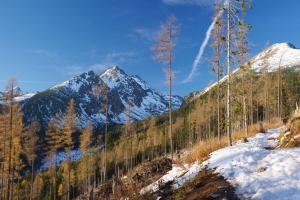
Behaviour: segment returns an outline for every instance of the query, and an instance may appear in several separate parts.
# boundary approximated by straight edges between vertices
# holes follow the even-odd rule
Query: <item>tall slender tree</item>
[[[212,64],[213,73],[214,71],[217,75],[217,100],[218,98],[217,107],[217,113],[218,117],[217,121],[218,141],[220,142],[221,138],[221,134],[220,125],[221,122],[220,117],[221,117],[220,110],[220,78],[222,77],[223,71],[223,66],[221,62],[221,56],[224,51],[225,53],[225,33],[226,33],[224,29],[225,27],[224,25],[225,21],[224,16],[220,15],[223,11],[222,6],[218,3],[214,4],[215,8],[215,12],[213,18],[215,22],[215,26],[213,30],[212,37],[212,41],[210,45],[210,46],[213,50],[212,55],[212,59],[211,57],[210,61]]]
[[[103,180],[105,183],[107,176],[107,136],[108,118],[109,100],[108,91],[109,93],[109,88],[106,83],[103,82],[99,85],[95,85],[93,89],[93,94],[97,97],[101,96],[102,102],[101,100],[100,107],[100,112],[104,112],[105,120],[105,128],[104,139],[105,137],[104,144],[105,142],[104,147],[104,169]]]
[[[160,30],[158,33],[158,35],[155,39],[157,43],[151,47],[152,52],[153,51],[157,53],[152,57],[152,58],[157,61],[165,64],[169,67],[167,68],[169,69],[165,70],[168,77],[169,97],[169,122],[170,142],[171,154],[172,160],[173,158],[173,153],[174,149],[173,144],[172,123],[172,77],[174,74],[171,69],[172,65],[174,61],[174,49],[176,42],[176,37],[179,33],[180,27],[180,25],[175,25],[176,19],[174,15],[171,15],[168,19],[166,23],[161,25]]]
[[[227,127],[228,145],[232,146],[231,127],[231,71],[232,65],[237,65],[239,64],[235,62],[236,59],[237,61],[236,56],[238,56],[237,45],[238,41],[242,39],[240,34],[239,36],[239,34],[240,26],[244,23],[246,23],[241,20],[242,19],[246,12],[246,8],[251,8],[251,3],[250,5],[249,0],[229,0],[225,1],[223,9],[225,9],[227,14],[227,35],[226,39],[227,45],[227,71],[228,75],[227,80],[227,109],[226,113],[227,123]]]
[[[91,146],[93,133],[93,129],[91,121],[89,120],[80,137],[80,148],[83,152],[84,150],[84,157],[86,157],[88,158],[83,160],[87,161],[86,163],[86,169],[85,176],[87,181],[86,188],[89,188],[91,183],[91,172],[92,174],[91,165],[92,161],[91,160]]]
[[[53,186],[54,184],[53,191],[53,199],[55,200],[57,195],[56,188],[56,183],[57,183],[56,179],[56,175],[57,157],[58,149],[63,147],[64,143],[64,139],[62,129],[59,123],[59,117],[57,114],[56,116],[52,118],[49,122],[47,126],[46,135],[46,143],[45,150],[47,155],[47,159],[49,163],[50,183],[50,196],[52,196],[52,187],[51,189],[52,181],[53,179]]]
[[[7,170],[7,174],[6,178],[8,183],[7,184],[6,198],[9,199],[14,198],[14,191],[13,187],[14,182],[8,180],[12,180],[16,177],[19,178],[19,172],[21,169],[22,163],[20,158],[21,150],[21,134],[23,130],[23,121],[22,123],[23,113],[20,104],[14,101],[14,98],[17,93],[16,87],[17,85],[17,81],[16,77],[10,77],[7,82],[5,89],[4,102],[3,107],[6,112],[7,120],[4,120],[8,123],[5,126],[5,142],[7,142],[5,145],[5,153],[4,164],[8,165],[3,167]]]
[[[39,148],[38,142],[39,138],[37,135],[37,134],[40,129],[39,124],[37,120],[34,120],[27,128],[25,133],[23,137],[23,142],[22,142],[24,153],[32,168],[31,171],[31,176],[30,195],[30,200],[33,198],[33,190],[34,166],[34,162],[37,156],[37,151]]]
[[[74,99],[71,99],[65,112],[63,116],[60,120],[63,128],[64,144],[64,149],[65,151],[68,155],[67,164],[68,168],[67,185],[67,194],[68,194],[67,198],[68,200],[70,199],[71,185],[71,167],[72,157],[71,150],[72,150],[74,146],[74,142],[72,138],[72,134],[77,131],[77,125],[79,121],[79,119],[77,117],[75,108],[74,103]]]

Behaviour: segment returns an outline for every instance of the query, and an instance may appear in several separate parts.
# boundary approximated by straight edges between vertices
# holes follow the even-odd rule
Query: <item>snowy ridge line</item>
[[[268,70],[271,72],[277,70],[279,67],[279,65],[284,68],[297,65],[300,65],[300,49],[298,49],[293,45],[289,43],[276,43],[278,44],[274,44],[260,53],[250,59],[249,61],[251,64],[252,69],[256,72],[259,72],[264,67],[263,64],[263,58],[266,57],[266,62],[269,66]],[[215,86],[217,85],[217,82],[215,82],[209,86],[198,92],[193,92],[197,94],[191,99],[194,99],[204,94],[210,90]],[[228,79],[228,75],[226,75],[220,79],[220,83],[222,83]],[[239,68],[237,68],[231,72],[231,75],[234,75],[237,71],[238,73]]]

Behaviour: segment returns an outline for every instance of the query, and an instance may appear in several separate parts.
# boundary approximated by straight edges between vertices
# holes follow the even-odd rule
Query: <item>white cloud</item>
[[[101,72],[112,66],[112,64],[108,63],[104,63],[100,64],[96,64],[92,65],[87,69],[95,71],[96,72]]]
[[[178,5],[193,5],[208,6],[213,5],[214,1],[212,0],[162,0],[165,4]]]
[[[99,63],[88,66],[83,66],[77,65],[67,66],[62,69],[62,73],[65,75],[70,76],[76,76],[85,72],[91,71],[92,70],[96,73],[100,73],[107,69],[108,68],[114,66],[114,64],[113,64],[109,62],[105,63]]]
[[[83,66],[73,65],[71,66],[67,66],[64,68],[63,68],[62,72],[64,75],[71,76],[75,76],[80,74],[84,72],[85,71]]]
[[[138,35],[141,39],[145,39],[151,41],[152,41],[155,36],[156,33],[152,30],[145,28],[137,28],[133,30],[135,31],[134,32],[138,34]]]
[[[58,54],[55,52],[53,52],[41,49],[37,49],[39,50],[32,50],[31,52],[44,56],[54,58],[58,57]]]
[[[106,56],[109,60],[109,58],[115,58],[126,57],[130,57],[134,55],[136,53],[130,52],[117,52],[119,53],[112,52],[114,53],[110,53]]]

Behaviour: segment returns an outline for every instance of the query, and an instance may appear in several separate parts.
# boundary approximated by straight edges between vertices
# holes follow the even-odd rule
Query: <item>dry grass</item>
[[[182,163],[181,162],[179,158],[177,159],[176,157],[174,160],[173,158],[173,163],[176,164],[184,170],[186,170],[186,169]]]
[[[210,153],[217,150],[225,147],[228,146],[228,140],[226,136],[222,136],[220,141],[219,142],[217,138],[212,138],[205,141],[202,141],[195,145],[191,151],[189,155],[185,156],[184,161],[187,163],[191,163],[196,161],[200,161],[201,162],[209,158]],[[248,133],[247,135],[245,130],[241,130],[233,133],[232,136],[232,141],[235,142],[239,140],[243,137],[253,137],[258,133],[260,128],[258,123],[254,125],[248,127]],[[281,120],[277,119],[269,123],[263,123],[263,129],[266,130],[274,128],[276,128],[282,125],[282,124]]]
[[[206,160],[209,156],[211,152],[215,151],[221,148],[223,148],[227,146],[227,139],[226,137],[222,137],[220,141],[220,143],[217,138],[207,139],[209,140],[199,142],[199,143],[195,145],[191,151],[191,153],[185,157],[184,161],[187,163],[191,163],[197,161],[197,160],[200,161]]]
[[[279,138],[279,148],[287,148],[300,147],[300,116],[299,112],[293,115],[295,116],[292,119],[288,120],[287,126],[289,129],[281,132],[278,138]]]
[[[254,137],[258,132],[259,134],[260,130],[259,124],[255,124],[248,127],[248,133],[247,135],[245,130],[241,130],[233,133],[232,135],[232,139],[234,143],[235,142],[239,140],[243,137]],[[283,125],[283,124],[280,119],[275,119],[271,122],[269,123],[263,122],[262,124],[264,132],[265,131],[271,129],[276,128]]]

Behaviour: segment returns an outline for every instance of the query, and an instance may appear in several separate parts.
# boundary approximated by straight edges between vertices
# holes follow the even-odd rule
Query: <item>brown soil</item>
[[[224,199],[226,196],[226,199],[236,200],[240,199],[234,193],[235,189],[231,186],[229,182],[225,180],[223,176],[216,174],[214,174],[210,171],[204,178],[197,181],[194,187],[195,187],[192,191],[187,193],[183,199],[188,200],[209,199]]]
[[[236,200],[240,199],[234,194],[235,188],[231,186],[229,182],[225,180],[223,176],[216,174],[214,174],[212,170],[206,171],[208,170],[202,170],[195,178],[186,183],[180,188],[172,192],[174,194],[166,195],[163,194],[168,194],[167,188],[159,194],[156,195],[162,197],[160,200],[171,200],[175,199],[188,200],[198,200],[205,199],[209,200],[214,199],[221,199]]]

